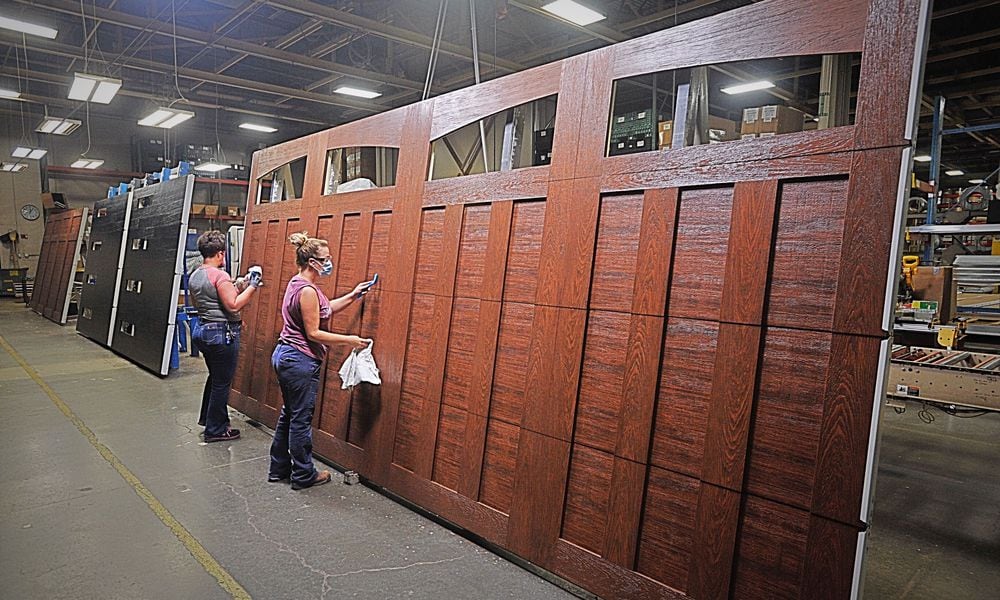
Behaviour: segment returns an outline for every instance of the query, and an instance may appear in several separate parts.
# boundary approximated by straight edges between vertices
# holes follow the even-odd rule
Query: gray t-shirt
[[[239,312],[233,313],[228,312],[220,301],[217,288],[221,285],[233,285],[229,276],[225,271],[219,268],[202,265],[190,275],[188,283],[189,292],[193,295],[194,304],[197,309],[199,318],[206,322],[241,322],[241,316]]]

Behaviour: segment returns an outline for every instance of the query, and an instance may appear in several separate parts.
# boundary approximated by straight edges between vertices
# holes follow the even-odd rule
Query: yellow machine
[[[902,258],[902,269],[903,285],[900,295],[904,301],[908,301],[913,298],[913,278],[919,267],[920,260],[919,256],[913,255],[904,255]]]

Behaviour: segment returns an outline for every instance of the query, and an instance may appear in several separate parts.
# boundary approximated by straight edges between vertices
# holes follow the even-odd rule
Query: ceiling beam
[[[265,111],[266,106],[262,104],[262,111],[189,99],[177,103],[200,108],[219,109],[228,112],[328,127],[337,124],[310,117],[286,108],[279,111]],[[62,97],[57,97],[41,94],[22,94],[21,99],[31,102],[69,109],[73,112],[82,108],[82,103]],[[51,84],[69,86],[73,77],[36,71],[26,71],[21,69],[20,77]],[[122,87],[119,91],[120,95],[158,102],[162,102],[163,98],[159,95]],[[17,71],[8,67],[0,67],[0,75],[13,77],[19,75]],[[112,108],[109,114],[121,118],[121,113],[115,113]],[[72,113],[59,116],[71,117]]]
[[[950,38],[931,44],[931,51],[943,48],[974,42],[986,39],[996,39],[1000,34],[1000,28],[999,28],[962,36]]]
[[[283,97],[287,96],[326,105],[351,108],[368,113],[375,113],[387,110],[388,106],[372,102],[364,102],[301,90],[282,86],[183,67],[178,67],[176,71],[178,75],[187,79],[198,80],[255,92]],[[29,48],[37,51],[72,58],[80,58],[81,48],[39,38],[31,38]],[[174,65],[133,57],[123,58],[122,65],[136,67],[165,75],[174,70]],[[17,43],[16,34],[0,31],[0,40],[13,44]]]
[[[941,76],[926,78],[924,82],[925,86],[977,78],[1000,73],[1000,66],[996,66],[988,68],[976,70],[966,70],[950,75]]]
[[[374,35],[430,50],[434,41],[431,37],[409,30],[307,0],[268,0],[268,5],[313,18],[321,19],[330,23],[363,31]],[[471,61],[473,57],[471,49],[451,42],[441,41],[439,51],[444,54]],[[496,59],[497,67],[508,72],[515,72],[525,69],[524,65],[510,60]],[[493,57],[480,51],[478,59],[482,62],[493,62]],[[419,90],[423,89],[422,82]]]
[[[628,31],[645,26],[677,16],[692,11],[708,7],[721,1],[722,0],[693,0],[679,5],[675,8],[673,7],[659,11],[650,15],[641,17],[619,24],[617,28],[621,31]]]
[[[287,34],[275,42],[273,47],[278,49],[283,50],[311,34],[322,28],[323,24],[313,21],[302,26]],[[217,74],[223,74],[227,70],[231,68],[250,56],[248,53],[241,53],[237,56],[232,58],[212,71]],[[212,46],[206,46],[206,48],[193,58],[185,62],[185,66],[192,64],[197,57],[207,50]],[[192,89],[197,89],[202,83],[194,85]]]
[[[1000,0],[976,0],[966,4],[939,9],[934,11],[932,18],[936,19],[948,17],[983,8],[995,5],[1000,4]]]
[[[966,56],[984,53],[1000,49],[1000,42],[990,44],[978,45],[973,47],[937,54],[932,53],[928,55],[927,62],[928,64],[952,60]]]
[[[97,7],[93,9],[99,18],[110,24],[153,32],[170,37],[176,32],[176,38],[205,45],[211,44],[224,49],[260,57],[291,65],[310,67],[327,73],[335,72],[369,81],[382,83],[406,89],[423,90],[423,84],[412,80],[383,74],[333,62],[316,59],[308,56],[246,42],[222,36],[214,36],[203,31],[181,26],[174,28],[172,23],[156,21],[117,11]],[[79,14],[79,4],[66,0],[14,0],[20,3],[27,4],[68,14]]]

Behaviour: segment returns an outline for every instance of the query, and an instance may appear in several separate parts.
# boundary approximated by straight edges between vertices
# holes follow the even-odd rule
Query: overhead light
[[[40,124],[36,128],[35,132],[57,135],[69,135],[81,125],[81,121],[72,119],[46,116]]]
[[[918,155],[913,158],[914,162],[925,163],[925,162],[929,162],[932,160],[931,156],[927,155]]]
[[[28,165],[25,163],[16,163],[0,162],[0,171],[5,172],[19,172],[27,168]]]
[[[211,162],[205,162],[197,165],[192,168],[197,171],[213,172],[218,172],[229,168],[229,165],[227,165]]]
[[[239,125],[239,128],[261,132],[269,133],[273,133],[277,131],[277,129],[272,127],[250,123],[243,123]]]
[[[122,85],[122,80],[76,72],[68,96],[72,100],[86,101],[104,104],[109,104]]]
[[[984,179],[980,179],[976,178],[978,179],[973,179],[969,180],[969,183],[976,185],[978,185],[984,183]]]
[[[55,39],[57,35],[57,30],[53,28],[35,24],[7,17],[0,16],[0,28],[12,30],[21,33],[43,37],[50,39]]]
[[[72,168],[95,169],[103,165],[105,161],[100,159],[95,159],[81,158],[70,165]]]
[[[765,80],[724,87],[720,89],[724,93],[732,95],[771,88],[775,86],[773,82]]]
[[[347,86],[341,86],[333,91],[336,93],[367,99],[372,99],[381,96],[381,93]]]
[[[572,0],[557,0],[541,7],[546,11],[580,26],[585,26],[606,18],[606,16],[582,5]]]
[[[168,108],[160,107],[148,116],[138,121],[138,124],[144,126],[150,126],[169,129],[195,116],[194,112]]]
[[[20,92],[12,90],[4,89],[0,89],[0,98],[15,99],[20,97]]]
[[[946,169],[945,174],[949,176],[959,176],[964,175],[964,171],[957,169],[953,169],[951,170],[947,170]]]
[[[11,153],[14,158],[26,158],[36,160],[41,159],[47,152],[47,150],[42,148],[34,148],[22,146],[17,146]]]

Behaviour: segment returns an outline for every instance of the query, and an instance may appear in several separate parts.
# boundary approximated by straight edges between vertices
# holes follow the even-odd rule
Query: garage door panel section
[[[165,376],[176,319],[176,309],[181,277],[184,269],[183,261],[194,176],[191,175],[135,190],[132,195],[129,230],[122,269],[119,297],[112,348],[155,373]]]
[[[49,215],[46,220],[39,259],[29,306],[37,313],[59,324],[66,324],[76,268],[79,259],[84,230],[89,212],[87,208],[55,212]]]
[[[122,265],[124,242],[128,234],[128,217],[131,204],[130,197],[116,197],[97,201],[92,208],[90,234],[87,247],[87,260],[83,280],[77,326],[78,332],[103,345],[108,345],[119,272]]]

